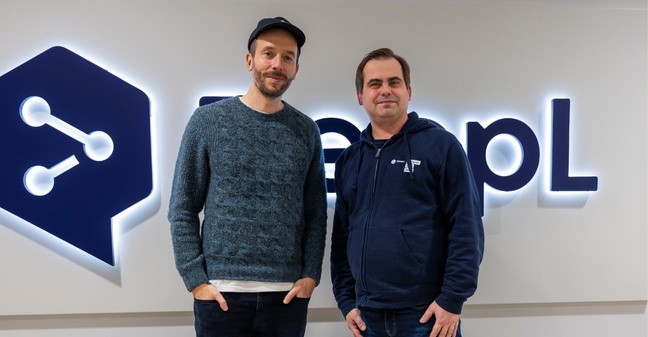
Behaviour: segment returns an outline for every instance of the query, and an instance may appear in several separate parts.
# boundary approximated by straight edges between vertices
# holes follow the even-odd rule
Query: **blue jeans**
[[[427,307],[400,309],[376,309],[364,307],[360,308],[361,317],[365,323],[367,328],[362,334],[365,337],[429,337],[436,319],[433,316],[426,324],[421,324],[419,321],[427,308]],[[461,337],[460,326],[460,322],[456,336]]]
[[[236,293],[221,293],[228,303],[228,311],[222,311],[217,301],[213,300],[194,300],[195,329],[197,337],[303,337],[306,325],[309,299],[295,297],[286,306],[282,301],[288,292]]]

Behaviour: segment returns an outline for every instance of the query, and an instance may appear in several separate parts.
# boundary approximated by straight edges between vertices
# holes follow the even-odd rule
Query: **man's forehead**
[[[368,61],[363,70],[364,75],[367,80],[374,79],[391,79],[396,78],[403,79],[402,69],[399,62],[392,58],[390,59],[376,59]]]

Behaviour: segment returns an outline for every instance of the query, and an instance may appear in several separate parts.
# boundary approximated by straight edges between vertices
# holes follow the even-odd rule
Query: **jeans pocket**
[[[293,302],[297,305],[303,306],[307,307],[309,303],[311,298],[309,296],[308,298],[294,297],[291,302],[291,303]]]
[[[217,306],[218,302],[214,299],[200,299],[194,298],[194,301],[196,304],[208,306],[208,305],[212,305],[216,304]]]

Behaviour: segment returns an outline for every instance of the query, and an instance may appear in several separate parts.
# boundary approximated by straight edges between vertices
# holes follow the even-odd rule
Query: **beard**
[[[263,72],[256,69],[253,64],[253,76],[255,85],[263,96],[273,99],[281,97],[287,90],[292,82],[292,78],[289,78],[282,73],[278,72],[270,71]],[[278,87],[270,86],[265,84],[265,77],[276,77],[284,79],[284,83]]]

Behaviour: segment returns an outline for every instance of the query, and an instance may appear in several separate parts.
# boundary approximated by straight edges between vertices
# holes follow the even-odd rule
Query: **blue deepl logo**
[[[150,109],[149,97],[142,91],[62,46],[49,49],[0,77],[0,181],[0,208],[111,265],[115,264],[113,248],[112,218],[147,197],[153,190]]]

